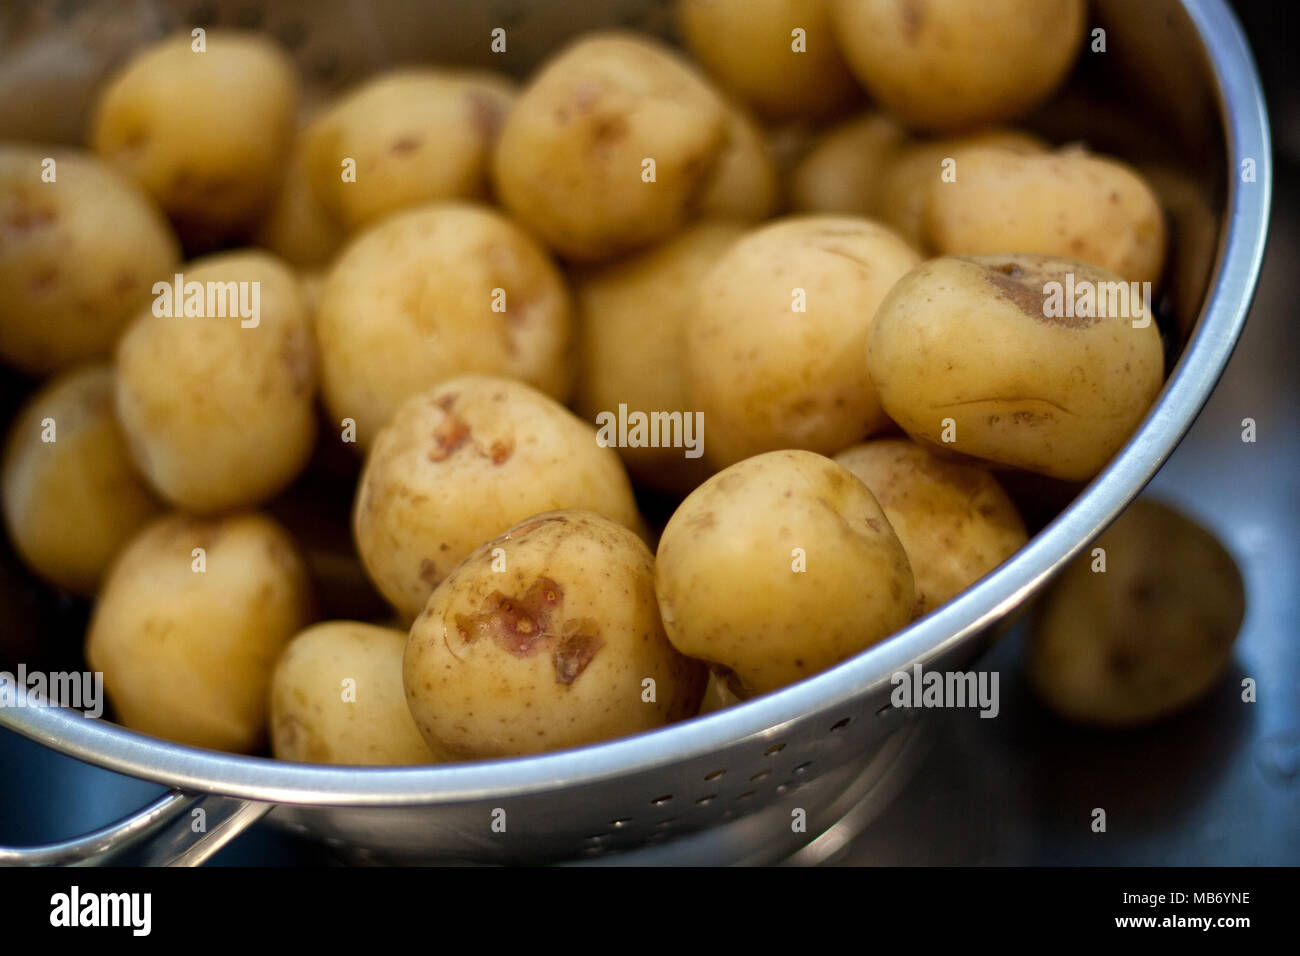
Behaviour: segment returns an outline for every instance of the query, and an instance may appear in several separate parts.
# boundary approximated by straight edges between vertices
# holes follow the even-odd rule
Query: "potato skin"
[[[904,549],[869,490],[847,469],[813,452],[784,450],[755,456],[718,473],[693,492],[675,512],[662,534],[656,561],[656,592],[668,637],[679,651],[733,672],[737,689],[750,696],[771,691],[821,671],[887,637],[911,621],[915,600],[913,578]],[[804,552],[805,570],[797,572],[798,548]]]
[[[317,269],[328,264],[344,244],[345,233],[317,198],[308,180],[304,154],[300,141],[295,143],[293,151],[268,207],[252,234],[252,244],[273,252],[298,269]]]
[[[406,649],[404,683],[411,712],[429,745],[465,757],[504,757],[579,746],[642,731],[696,714],[707,679],[704,666],[677,653],[664,634],[654,591],[654,559],[643,542],[629,530],[597,514],[577,509],[539,513],[478,548],[437,587],[411,629]],[[654,681],[654,701],[646,701],[646,678]]]
[[[331,268],[321,291],[314,325],[321,354],[324,399],[336,423],[347,417],[355,421],[358,447],[366,449],[403,401],[445,379],[470,372],[518,378],[562,401],[572,384],[574,322],[569,289],[547,254],[526,231],[496,212],[465,203],[444,203],[396,214],[353,240]]]
[[[836,455],[834,460],[856,475],[871,491],[906,551],[915,581],[918,615],[926,614],[955,597],[1017,551],[1028,541],[1025,526],[1011,498],[988,471],[973,465],[940,459],[907,439],[887,438],[856,445]]]
[[[768,218],[776,207],[779,196],[779,182],[774,155],[763,130],[743,107],[729,103],[727,113],[727,142],[714,167],[714,172],[694,211],[702,218],[712,217],[755,223]]]
[[[1077,146],[1041,155],[1021,155],[975,147],[953,153],[957,178],[952,183],[932,178],[926,216],[926,230],[930,246],[944,255],[995,255],[1008,250],[1084,260],[1132,281],[1158,282],[1162,271],[1166,244],[1166,230],[1160,203],[1149,185],[1131,168],[1115,159],[1092,155]]]
[[[269,518],[249,513],[210,519],[171,515],[155,520],[137,535],[115,561],[101,590],[88,633],[85,657],[92,670],[103,672],[105,688],[120,722],[128,728],[194,746],[246,753],[258,751],[265,739],[272,668],[284,644],[310,620],[312,604],[306,569],[287,534]],[[195,571],[195,548],[202,548],[206,571]]]
[[[161,506],[135,468],[113,411],[113,371],[107,365],[95,365],[62,373],[29,400],[11,425],[3,462],[3,507],[5,524],[16,550],[38,575],[59,587],[86,597],[93,594],[110,561],[135,532],[158,513]],[[42,441],[44,419],[54,420],[54,442]]]
[[[294,65],[275,43],[258,33],[230,30],[207,30],[205,52],[193,52],[189,33],[174,36],[138,51],[101,91],[92,120],[90,140],[95,151],[144,187],[184,233],[219,236],[249,222],[269,201],[293,137],[299,85]]]
[[[1040,256],[1007,255],[963,258],[948,257],[927,261],[898,282],[880,304],[868,343],[867,368],[886,413],[917,441],[938,453],[958,453],[1067,480],[1084,480],[1099,471],[1134,431],[1158,393],[1163,381],[1163,349],[1157,325],[1141,304],[1129,317],[1048,317],[1045,312],[1047,282],[1066,282],[1066,273],[1096,286],[1121,280],[1116,275],[1086,263]],[[955,441],[944,442],[945,419],[953,423]]]
[[[632,529],[641,521],[626,473],[614,449],[596,444],[595,430],[557,403],[520,382],[482,376],[464,376],[447,381],[407,401],[378,436],[363,469],[352,517],[357,548],[374,583],[405,620],[412,620],[424,606],[429,594],[476,546],[533,514],[559,508],[582,508],[599,512]]]
[[[277,258],[259,251],[238,251],[198,259],[183,269],[183,282],[259,282],[260,315],[255,326],[243,327],[241,316],[180,317],[143,312],[124,335],[117,350],[116,408],[135,463],[164,498],[193,513],[209,513],[261,503],[286,487],[307,463],[316,433],[314,398],[318,365],[303,297],[294,273]]]
[[[1027,644],[1026,671],[1031,685],[1048,708],[1075,722],[1114,728],[1143,725],[1188,706],[1207,692],[1223,672],[1246,610],[1243,583],[1237,565],[1212,534],[1168,506],[1140,498],[1062,573],[1036,609]],[[1095,547],[1105,551],[1105,572],[1093,571]]]
[[[725,466],[764,451],[796,447],[829,455],[883,426],[886,420],[860,359],[875,310],[894,281],[918,264],[918,253],[884,226],[854,217],[810,216],[788,218],[764,225],[735,243],[700,282],[694,313],[686,331],[686,375],[694,407],[703,412],[707,430],[705,455],[714,466]],[[795,311],[796,288],[805,292],[806,311]]]
[[[0,358],[30,374],[46,373],[110,353],[115,340],[149,295],[153,282],[170,275],[181,251],[168,223],[140,188],[92,155],[73,150],[0,143],[0,221],[6,223],[0,247]],[[55,181],[42,182],[42,159],[55,159]]]
[[[876,102],[914,128],[935,131],[954,131],[1015,119],[1046,100],[1066,76],[1082,47],[1086,9],[1081,0],[830,0],[835,37],[850,67]]]
[[[820,136],[791,172],[789,180],[790,205],[795,211],[811,213],[832,213],[872,217],[879,216],[883,200],[882,185],[887,164],[896,151],[908,142],[906,131],[886,115],[876,112],[869,112],[833,127]]]
[[[422,738],[407,707],[402,681],[402,668],[407,636],[403,630],[344,620],[318,623],[291,638],[274,669],[270,695],[271,750],[277,759],[313,763],[356,765],[402,765],[435,763],[438,759]],[[345,681],[350,681],[351,699],[345,699]]]
[[[727,106],[686,61],[665,46],[634,35],[614,32],[588,35],[564,50],[542,68],[518,99],[498,139],[493,168],[496,191],[505,208],[567,258],[581,263],[609,259],[668,236],[686,222],[714,173],[727,142]],[[644,159],[655,160],[655,181],[643,181]]]

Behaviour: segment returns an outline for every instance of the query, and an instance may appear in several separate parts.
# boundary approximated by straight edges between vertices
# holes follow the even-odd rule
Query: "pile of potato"
[[[137,53],[101,89],[83,149],[0,143],[0,358],[20,372],[47,377],[11,427],[3,470],[3,513],[16,550],[52,586],[96,600],[85,651],[125,726],[194,745],[318,763],[395,764],[520,755],[614,738],[690,717],[721,702],[763,694],[835,665],[954,597],[1025,544],[1027,527],[999,476],[1024,472],[1077,482],[1093,476],[1131,435],[1163,383],[1162,341],[1154,321],[1047,316],[1043,287],[1054,280],[1159,281],[1166,247],[1162,208],[1141,175],[1122,162],[1008,127],[1055,92],[1083,46],[1084,0],[762,0],[681,0],[676,7],[685,53],[650,37],[614,32],[577,37],[520,86],[501,75],[435,66],[392,70],[305,112],[293,63],[267,38],[230,30],[175,36]],[[353,476],[352,544],[330,560],[365,573],[391,610],[356,620],[321,620],[337,581],[276,518],[319,470]],[[702,457],[645,442],[612,448],[595,426],[621,407],[702,421]],[[183,282],[259,289],[259,315],[160,314],[157,287]],[[675,505],[664,528],[641,514],[647,500]]]

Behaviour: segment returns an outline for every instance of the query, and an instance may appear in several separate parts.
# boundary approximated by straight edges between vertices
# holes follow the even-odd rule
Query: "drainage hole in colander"
[[[676,822],[676,818],[667,818],[656,823],[656,828],[663,829],[669,828]]]
[[[783,795],[788,792],[790,788],[789,782],[780,784],[776,787],[775,792],[778,796]]]
[[[721,777],[726,773],[725,769],[719,769],[709,773],[704,776],[704,781],[712,781]]]
[[[716,799],[718,795],[716,794],[710,794],[697,798],[695,801],[696,804],[701,806],[706,805]]]
[[[890,713],[895,709],[892,703],[885,705],[876,711],[876,717],[883,717]]]
[[[597,846],[603,843],[607,838],[608,834],[600,834],[587,837],[583,842],[589,846]]]
[[[622,818],[611,821],[610,826],[614,828],[621,828],[633,823],[633,818]]]
[[[832,732],[840,730],[848,726],[852,721],[852,717],[845,717],[834,724],[829,728]]]
[[[751,782],[755,782],[769,775],[772,771],[765,769],[754,774],[749,778]]]
[[[661,806],[667,803],[673,799],[673,794],[667,794],[651,799],[650,803],[653,806]]]
[[[738,795],[737,800],[743,800],[751,797],[755,795],[756,791],[752,790],[749,790]]]
[[[785,745],[783,742],[772,746],[763,751],[764,756],[773,756],[780,752],[784,749]]]
[[[795,767],[792,772],[795,774],[803,774],[807,772],[811,765],[810,761],[801,764]]]

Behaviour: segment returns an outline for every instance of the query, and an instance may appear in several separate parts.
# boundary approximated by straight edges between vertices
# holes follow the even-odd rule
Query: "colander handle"
[[[28,847],[0,847],[0,866],[79,866],[94,865],[193,866],[203,862],[268,811],[272,805],[223,796],[189,794],[179,790],[171,790],[135,813],[91,833],[64,841]]]

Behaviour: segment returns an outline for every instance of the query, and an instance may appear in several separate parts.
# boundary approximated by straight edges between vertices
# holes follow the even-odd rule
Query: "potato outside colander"
[[[1172,452],[1212,392],[1242,329],[1262,258],[1270,203],[1270,145],[1265,105],[1249,48],[1224,0],[1095,0],[1088,26],[1104,30],[1106,52],[1086,51],[1072,84],[1028,123],[1058,142],[1082,139],[1154,173],[1172,171],[1195,188],[1170,206],[1173,243],[1162,305],[1172,368],[1164,389],[1138,431],[1105,470],[1020,552],[965,593],[898,634],[814,678],[721,712],[629,738],[536,757],[418,768],[348,768],[293,764],[184,747],[60,708],[0,708],[0,724],[64,754],[173,789],[137,814],[87,836],[51,846],[0,849],[0,863],[200,862],[260,817],[342,849],[357,862],[493,862],[595,861],[717,863],[823,859],[861,827],[898,788],[923,739],[923,712],[890,706],[891,675],[919,663],[928,671],[967,667],[1002,623],[1122,511]],[[435,0],[156,4],[136,2],[38,4],[0,14],[0,136],[78,142],[94,85],[132,48],[176,27],[220,24],[267,30],[291,50],[318,92],[350,84],[384,64],[432,60],[526,72],[563,40],[594,27],[616,25],[669,34],[668,4],[646,0],[559,3]],[[508,55],[493,57],[488,43],[494,27],[507,30]],[[1240,174],[1245,160],[1253,160],[1254,181]]]

